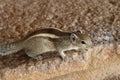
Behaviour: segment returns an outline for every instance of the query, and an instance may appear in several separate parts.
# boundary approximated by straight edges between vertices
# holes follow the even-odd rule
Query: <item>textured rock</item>
[[[51,80],[71,80],[103,80],[107,80],[115,78],[119,78],[120,56],[120,4],[120,0],[0,0],[0,42],[11,42],[16,41],[22,38],[28,34],[30,32],[34,31],[38,29],[49,27],[55,27],[68,31],[72,31],[76,29],[78,27],[88,32],[90,35],[94,44],[95,44],[94,48],[90,49],[87,53],[89,57],[85,62],[82,62],[81,53],[75,52],[73,51],[67,52],[69,57],[67,61],[66,62],[62,62],[57,55],[54,58],[54,54],[49,54],[43,55],[47,58],[42,61],[37,61],[25,55],[24,51],[21,51],[12,55],[4,56],[0,56],[0,79],[3,80],[39,80],[37,79],[42,80],[46,79]]]

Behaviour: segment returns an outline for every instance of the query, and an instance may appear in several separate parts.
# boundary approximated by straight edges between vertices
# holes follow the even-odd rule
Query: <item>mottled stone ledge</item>
[[[76,52],[72,51],[66,53],[69,57],[67,61],[66,62],[62,62],[58,56],[53,54],[45,55],[46,57],[47,58],[42,61],[37,61],[25,55],[24,51],[21,51],[11,55],[5,56],[0,56],[0,79],[5,80],[35,80],[54,79],[52,80],[59,79],[57,80],[63,79],[63,78],[67,80],[72,79],[76,80],[79,79],[83,80],[94,79],[96,80],[103,79],[103,80],[111,78],[111,75],[115,76],[114,75],[119,77],[119,70],[120,64],[119,66],[120,60],[120,26],[120,0],[23,0],[25,1],[17,0],[0,0],[0,42],[13,42],[18,40],[22,38],[28,34],[30,32],[34,31],[38,29],[49,27],[54,27],[67,31],[72,31],[79,27],[79,28],[83,29],[90,34],[92,40],[95,45],[94,48],[90,49],[87,53],[89,54],[88,60],[85,61],[87,62],[82,62],[82,60],[81,53]],[[72,78],[69,76],[73,76]]]

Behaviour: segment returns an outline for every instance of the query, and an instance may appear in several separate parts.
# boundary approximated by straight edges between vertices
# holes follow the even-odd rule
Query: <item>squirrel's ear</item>
[[[77,36],[75,33],[72,33],[70,36],[70,40],[73,42],[75,42],[78,37]]]
[[[77,31],[75,32],[85,33],[85,31],[81,28],[77,28]]]

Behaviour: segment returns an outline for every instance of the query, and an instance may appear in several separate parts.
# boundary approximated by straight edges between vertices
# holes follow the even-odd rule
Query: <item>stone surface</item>
[[[120,67],[119,63],[120,63],[120,29],[120,0],[0,0],[0,42],[13,42],[21,39],[29,33],[41,28],[54,27],[67,31],[72,31],[79,27],[79,28],[84,30],[89,33],[95,46],[87,52],[88,56],[88,60],[84,62],[83,62],[81,57],[81,53],[75,52],[73,51],[67,52],[68,58],[69,59],[65,62],[61,61],[59,57],[57,56],[54,57],[54,54],[49,54],[45,55],[46,57],[47,58],[42,61],[37,61],[25,55],[24,51],[21,51],[11,55],[5,56],[0,56],[0,79],[3,80],[46,80],[44,79],[53,80],[87,80],[109,80],[109,79],[113,80],[113,78],[119,78],[120,72],[119,74]]]

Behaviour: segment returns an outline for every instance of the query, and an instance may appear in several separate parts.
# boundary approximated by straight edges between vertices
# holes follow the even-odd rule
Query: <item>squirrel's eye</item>
[[[87,44],[83,41],[81,41],[82,44]]]

